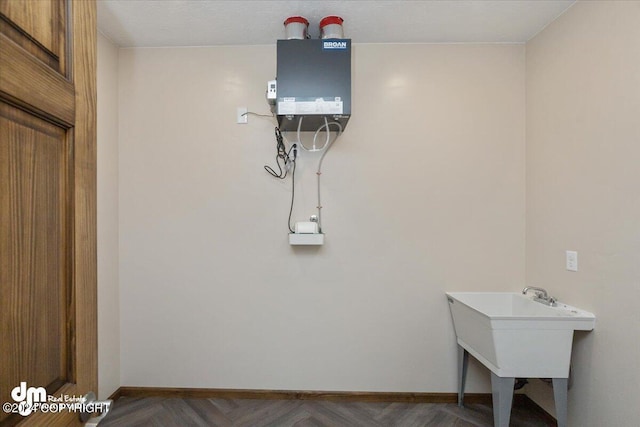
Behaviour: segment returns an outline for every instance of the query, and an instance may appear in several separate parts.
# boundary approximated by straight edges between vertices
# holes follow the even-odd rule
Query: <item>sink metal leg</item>
[[[494,427],[509,427],[510,415],[512,406],[515,378],[513,377],[500,377],[492,372],[491,375],[494,423]]]
[[[458,345],[458,381],[459,379],[458,388],[458,406],[463,408],[464,400],[464,395],[466,379],[468,362],[468,353],[462,346]]]
[[[552,378],[553,385],[554,397],[556,413],[557,425],[559,427],[567,427],[568,415],[568,378]]]

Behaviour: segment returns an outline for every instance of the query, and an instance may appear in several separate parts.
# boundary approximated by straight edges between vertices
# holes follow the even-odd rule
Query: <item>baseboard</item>
[[[122,387],[120,387],[109,396],[108,399],[113,400],[114,402],[119,399],[122,395]]]
[[[241,399],[301,400],[359,401],[364,402],[393,402],[416,403],[457,403],[457,393],[429,393],[407,392],[361,392],[339,391],[303,391],[281,390],[231,389],[199,388],[135,387],[122,386],[110,398],[116,400],[121,397],[137,397],[206,398]],[[464,402],[472,404],[491,404],[491,394],[485,393],[466,393]]]

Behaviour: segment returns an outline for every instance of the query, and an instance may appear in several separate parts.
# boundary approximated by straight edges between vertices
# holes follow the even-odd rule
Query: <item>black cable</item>
[[[295,190],[295,173],[296,163],[294,159],[293,161],[292,178],[292,192],[290,210],[288,220],[288,227],[291,233],[294,233],[294,229],[291,226],[291,219],[294,202]],[[295,145],[291,148],[295,147]]]
[[[294,161],[295,161],[297,154],[297,144],[293,144],[287,153],[287,157]],[[291,153],[293,150],[294,154],[294,155],[292,159],[291,158]]]
[[[278,167],[280,173],[276,173],[270,166],[266,165],[264,167],[265,170],[274,177],[279,179],[283,179],[287,176],[287,171],[285,170],[283,175],[283,171],[279,161],[280,157],[279,155],[276,155],[276,163]]]
[[[278,168],[278,173],[276,173],[274,169],[267,165],[264,166],[264,169],[275,178],[282,179],[286,178],[288,171],[292,170],[292,192],[290,210],[288,218],[288,227],[290,232],[294,234],[294,230],[291,225],[291,220],[294,203],[295,193],[295,173],[297,153],[297,144],[292,144],[288,151],[287,151],[282,134],[279,128],[275,126],[276,150],[276,164]],[[285,170],[283,171],[281,160],[284,161]]]
[[[291,149],[287,152],[281,132],[278,127],[275,127],[276,148],[277,152],[276,157],[276,163],[280,172],[276,173],[274,169],[267,165],[264,166],[264,169],[271,175],[276,178],[280,179],[284,179],[287,175],[287,171],[285,168],[284,173],[281,165],[280,160],[284,160],[285,167],[291,160],[289,156]]]

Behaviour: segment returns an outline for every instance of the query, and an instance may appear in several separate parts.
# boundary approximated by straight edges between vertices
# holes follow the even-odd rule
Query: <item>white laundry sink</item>
[[[465,349],[494,373],[501,377],[546,378],[568,378],[573,336],[573,330],[592,330],[595,325],[595,318],[593,314],[559,302],[555,307],[548,306],[520,293],[482,292],[448,292],[447,295],[452,316],[458,344]]]
[[[558,427],[567,427],[567,390],[574,330],[594,330],[595,318],[593,314],[559,302],[551,307],[520,293],[490,292],[446,292],[453,320],[458,346],[459,406],[463,406],[468,354],[472,355],[491,371],[494,423],[495,427],[508,427],[510,415],[515,378],[551,378],[553,382]]]

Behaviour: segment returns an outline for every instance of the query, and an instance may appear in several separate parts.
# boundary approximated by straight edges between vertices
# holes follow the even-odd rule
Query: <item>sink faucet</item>
[[[533,299],[538,302],[542,303],[549,306],[556,306],[557,301],[555,297],[549,296],[546,290],[542,288],[536,287],[526,287],[522,290],[522,294],[526,295],[529,290],[533,290],[535,295]]]

